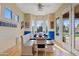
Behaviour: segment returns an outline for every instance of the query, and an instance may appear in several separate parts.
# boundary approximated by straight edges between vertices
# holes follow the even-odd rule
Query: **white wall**
[[[19,17],[19,24],[18,22],[17,27],[8,27],[0,26],[0,52],[4,52],[9,49],[15,47],[16,47],[16,39],[18,35],[18,39],[20,42],[20,36],[23,35],[23,30],[21,30],[21,21],[25,20],[23,18],[23,14],[18,8],[16,5],[17,4],[11,4],[7,3],[9,4],[5,3],[3,3],[2,2],[1,7],[0,11],[1,9],[0,21],[5,22],[14,23],[15,21],[15,19],[10,20],[3,17],[3,11],[4,7],[6,7],[10,9],[11,10],[13,10],[11,11],[17,15],[19,15],[20,19]]]
[[[4,52],[5,50],[10,49],[10,48],[15,46],[16,44],[16,40],[17,32],[16,28],[9,28],[7,27],[3,28],[5,27],[0,27],[0,52]],[[3,29],[4,29],[4,30],[3,31]]]

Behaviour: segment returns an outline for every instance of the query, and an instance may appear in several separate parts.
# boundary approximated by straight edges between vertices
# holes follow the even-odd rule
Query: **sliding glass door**
[[[69,19],[69,12],[65,12],[67,13],[63,14],[63,40],[61,40],[65,43],[67,43],[67,42],[69,39],[69,24],[70,26]]]
[[[74,4],[72,7],[72,21],[73,19],[72,26],[72,52],[76,54],[77,55],[79,55],[79,5]]]
[[[62,13],[62,44],[63,48],[71,52],[71,36],[72,38],[71,29],[71,21],[72,23],[71,18],[71,6],[68,6],[66,9],[65,7]]]
[[[59,18],[57,18],[56,23],[56,40],[58,36],[59,38],[61,35],[62,39],[62,42],[61,43],[62,47],[70,52],[71,52],[76,55],[79,55],[79,4],[71,4],[66,7],[64,9],[61,14],[60,20],[61,20],[59,23]],[[61,23],[60,25],[58,24]],[[61,30],[61,31],[60,32],[60,30]]]

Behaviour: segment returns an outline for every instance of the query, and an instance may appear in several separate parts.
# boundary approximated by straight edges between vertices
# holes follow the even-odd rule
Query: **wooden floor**
[[[54,52],[46,52],[46,55],[44,51],[38,51],[38,55],[33,55],[36,56],[54,56]]]
[[[50,50],[47,50],[46,53],[44,51],[38,51],[38,53],[34,50],[34,47],[32,48],[32,54],[33,54],[33,56],[54,56],[54,53],[53,50],[50,51]],[[25,54],[26,54],[29,54],[29,53],[26,53],[26,54],[24,53],[25,55],[22,55],[22,56],[30,56]],[[23,49],[24,52],[26,52],[26,49]],[[50,46],[50,45],[49,45]],[[53,46],[53,45],[52,46]]]

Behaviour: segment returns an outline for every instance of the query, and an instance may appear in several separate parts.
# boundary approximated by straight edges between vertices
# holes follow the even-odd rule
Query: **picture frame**
[[[54,21],[51,21],[50,24],[50,28],[53,29],[54,29]]]
[[[25,28],[30,28],[30,22],[25,22]]]

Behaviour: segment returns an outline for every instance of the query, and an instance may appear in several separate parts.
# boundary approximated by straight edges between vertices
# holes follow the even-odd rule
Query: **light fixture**
[[[43,7],[45,6],[40,3],[39,2],[37,6],[39,11],[42,11],[43,9]]]

